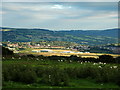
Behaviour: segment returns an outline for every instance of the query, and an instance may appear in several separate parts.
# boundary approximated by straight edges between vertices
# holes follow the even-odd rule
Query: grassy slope
[[[7,41],[9,40],[13,42],[28,42],[33,41],[35,42],[44,40],[47,41],[64,41],[75,42],[80,44],[83,43],[83,44],[87,43],[89,45],[107,44],[108,43],[117,43],[118,39],[117,41],[117,29],[115,30],[111,30],[99,31],[95,30],[97,31],[83,31],[79,30],[71,31],[53,31],[55,32],[47,30],[33,29],[9,29],[12,31],[5,31],[1,32],[3,33],[3,41]]]

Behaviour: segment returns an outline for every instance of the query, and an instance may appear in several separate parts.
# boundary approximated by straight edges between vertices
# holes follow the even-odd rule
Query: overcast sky
[[[2,6],[2,10],[0,13],[2,16],[2,26],[9,27],[13,27],[32,28],[40,28],[54,30],[102,30],[112,28],[117,28],[118,26],[118,3],[116,2],[43,2],[18,2],[3,2]]]
[[[119,0],[0,0],[3,2],[119,2]]]

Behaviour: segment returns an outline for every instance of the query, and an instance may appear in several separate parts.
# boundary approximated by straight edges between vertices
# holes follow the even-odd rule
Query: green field
[[[2,63],[3,63],[3,88],[120,88],[120,82],[119,77],[120,79],[120,72],[119,74],[120,69],[120,65],[119,64],[111,63],[100,63],[86,62],[82,62],[67,60],[53,60],[37,58],[13,58],[15,59],[7,58],[8,59],[4,59]]]

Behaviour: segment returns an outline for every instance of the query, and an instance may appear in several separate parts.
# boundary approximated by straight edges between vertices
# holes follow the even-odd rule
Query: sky
[[[0,15],[2,15],[2,26],[5,27],[26,28],[39,28],[53,30],[103,30],[107,29],[116,28],[118,27],[118,3],[116,2],[7,2],[10,0],[6,0],[6,2],[3,2],[2,5],[2,11],[0,11]]]
[[[3,2],[119,2],[119,0],[0,0]]]

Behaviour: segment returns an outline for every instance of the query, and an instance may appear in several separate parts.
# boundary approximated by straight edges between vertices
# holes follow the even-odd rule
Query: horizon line
[[[74,31],[81,30],[86,31],[91,30],[89,31],[97,30],[95,29],[61,29],[55,30],[57,29],[52,30],[54,29],[43,28],[35,27],[31,28],[23,27],[11,27],[5,26],[1,26],[0,28],[7,28],[20,29],[42,29],[52,31]],[[96,29],[99,30],[100,31],[114,29],[120,29],[119,27],[114,27],[116,28],[111,28],[101,29]]]

